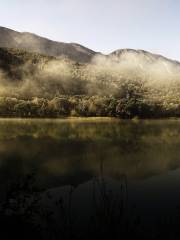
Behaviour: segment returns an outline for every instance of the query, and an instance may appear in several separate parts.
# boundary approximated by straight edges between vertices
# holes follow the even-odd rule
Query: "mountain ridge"
[[[96,52],[81,45],[76,43],[67,43],[54,41],[37,35],[33,33],[25,32],[20,32],[12,30],[8,28],[2,27],[0,27],[0,47],[9,48],[17,48],[26,50],[32,52],[36,52],[50,56],[59,57],[65,56],[71,59],[72,60],[85,63],[91,61],[92,58],[97,54]]]
[[[133,54],[145,56],[152,60],[156,60],[159,59],[174,63],[180,65],[180,61],[168,58],[160,54],[151,53],[151,52],[140,49],[134,49],[128,48],[122,49],[118,49],[108,54],[104,54],[100,52],[97,52],[77,43],[67,43],[59,41],[55,41],[45,37],[40,36],[36,34],[28,32],[21,32],[13,30],[9,28],[3,27],[0,26],[0,47],[7,48],[17,48],[25,50],[31,52],[35,52],[49,56],[53,56],[57,58],[67,57],[71,60],[82,63],[90,63],[94,57],[99,56],[97,55],[108,57],[115,57],[120,60],[122,55],[128,53],[133,53]]]
[[[166,61],[175,63],[179,65],[180,65],[180,61],[166,57],[160,54],[153,53],[142,49],[136,49],[127,48],[123,49],[118,49],[110,53],[108,56],[114,56],[119,58],[122,55],[127,53],[131,53],[140,54],[145,56],[149,56],[151,58],[155,60],[161,60],[161,59]]]

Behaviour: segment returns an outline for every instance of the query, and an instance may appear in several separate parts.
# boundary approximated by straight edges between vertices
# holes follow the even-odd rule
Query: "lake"
[[[40,236],[44,239],[85,239],[92,239],[97,233],[99,237],[108,236],[116,238],[120,236],[137,236],[146,239],[156,239],[164,236],[175,239],[179,237],[180,209],[180,121],[176,119],[160,120],[122,120],[110,118],[71,118],[69,119],[0,119],[0,181],[1,223],[8,240],[9,234],[14,234],[31,239],[34,230],[36,236]],[[16,222],[10,233],[6,230]]]

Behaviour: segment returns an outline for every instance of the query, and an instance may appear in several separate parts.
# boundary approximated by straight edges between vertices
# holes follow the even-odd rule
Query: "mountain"
[[[169,63],[178,66],[180,66],[180,62],[165,57],[161,55],[152,53],[144,50],[138,49],[139,50],[134,49],[130,49],[126,48],[128,49],[119,49],[114,51],[107,56],[109,57],[113,57],[115,61],[120,61],[125,58],[123,57],[129,58],[133,57],[134,59],[139,58],[141,57],[142,61],[143,61],[150,64],[154,63],[158,61],[160,62]]]
[[[0,115],[5,116],[61,116],[64,114],[66,116],[116,116],[128,118],[136,116],[145,118],[158,117],[180,117],[180,63],[166,58],[165,57],[140,50],[132,50],[130,49],[118,50],[108,55],[99,55],[89,64],[75,62],[66,57],[62,57],[58,58],[24,50],[15,48],[0,48]]]
[[[175,66],[179,66],[180,64],[179,62],[167,58],[160,55],[151,53],[147,51],[142,50],[128,49],[122,49],[116,50],[108,55],[104,55],[100,53],[96,52],[81,45],[76,43],[68,43],[53,41],[49,39],[42,37],[32,33],[15,31],[4,27],[0,27],[0,48],[13,48],[26,50],[26,51],[38,53],[49,56],[53,56],[57,58],[68,58],[71,60],[81,63],[89,63],[96,56],[103,56],[109,58],[113,58],[117,63],[127,58],[135,61],[140,58],[146,63],[151,64],[155,62],[160,61],[164,63],[169,63]]]
[[[41,54],[28,52],[24,50],[20,49],[12,48],[0,48],[0,71],[1,71],[6,74],[9,78],[9,79],[14,80],[22,79],[26,76],[34,74],[37,69],[37,66],[41,66],[44,65],[54,59],[56,59],[54,57],[46,56]]]
[[[35,52],[59,58],[60,57],[66,57],[74,61],[85,63],[90,61],[97,53],[96,52],[78,44],[74,43],[66,43],[54,41],[48,39],[31,33],[25,32],[18,32],[7,28],[1,27],[0,28],[0,47],[11,48],[16,48],[23,49],[28,51]]]

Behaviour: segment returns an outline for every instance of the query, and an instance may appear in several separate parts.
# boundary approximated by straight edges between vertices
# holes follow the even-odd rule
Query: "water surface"
[[[106,211],[108,206],[115,205],[115,209],[119,207],[119,203],[123,204],[124,214],[131,220],[137,217],[141,219],[142,224],[148,222],[148,226],[154,229],[161,220],[170,218],[177,223],[180,198],[180,120],[122,120],[107,118],[79,118],[75,119],[0,119],[0,194],[1,202],[3,202],[11,186],[19,181],[25,181],[26,177],[33,173],[35,184],[40,190],[41,198],[41,202],[53,210],[54,218],[57,219],[57,208],[55,202],[62,197],[67,206],[71,200],[71,210],[76,217],[77,228],[80,226],[86,228],[86,224],[99,206],[104,206]],[[97,203],[95,208],[94,201]]]

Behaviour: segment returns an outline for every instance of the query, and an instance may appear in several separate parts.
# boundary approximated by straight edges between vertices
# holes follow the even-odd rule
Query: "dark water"
[[[4,233],[8,239],[10,233],[6,229],[12,229],[11,234],[17,235],[21,238],[31,239],[36,237],[40,239],[90,239],[95,237],[104,238],[108,236],[118,238],[131,235],[146,239],[157,239],[164,238],[175,239],[179,237],[180,211],[180,120],[142,120],[137,121],[96,118],[98,119],[28,120],[24,119],[0,120],[0,184],[1,218]]]

